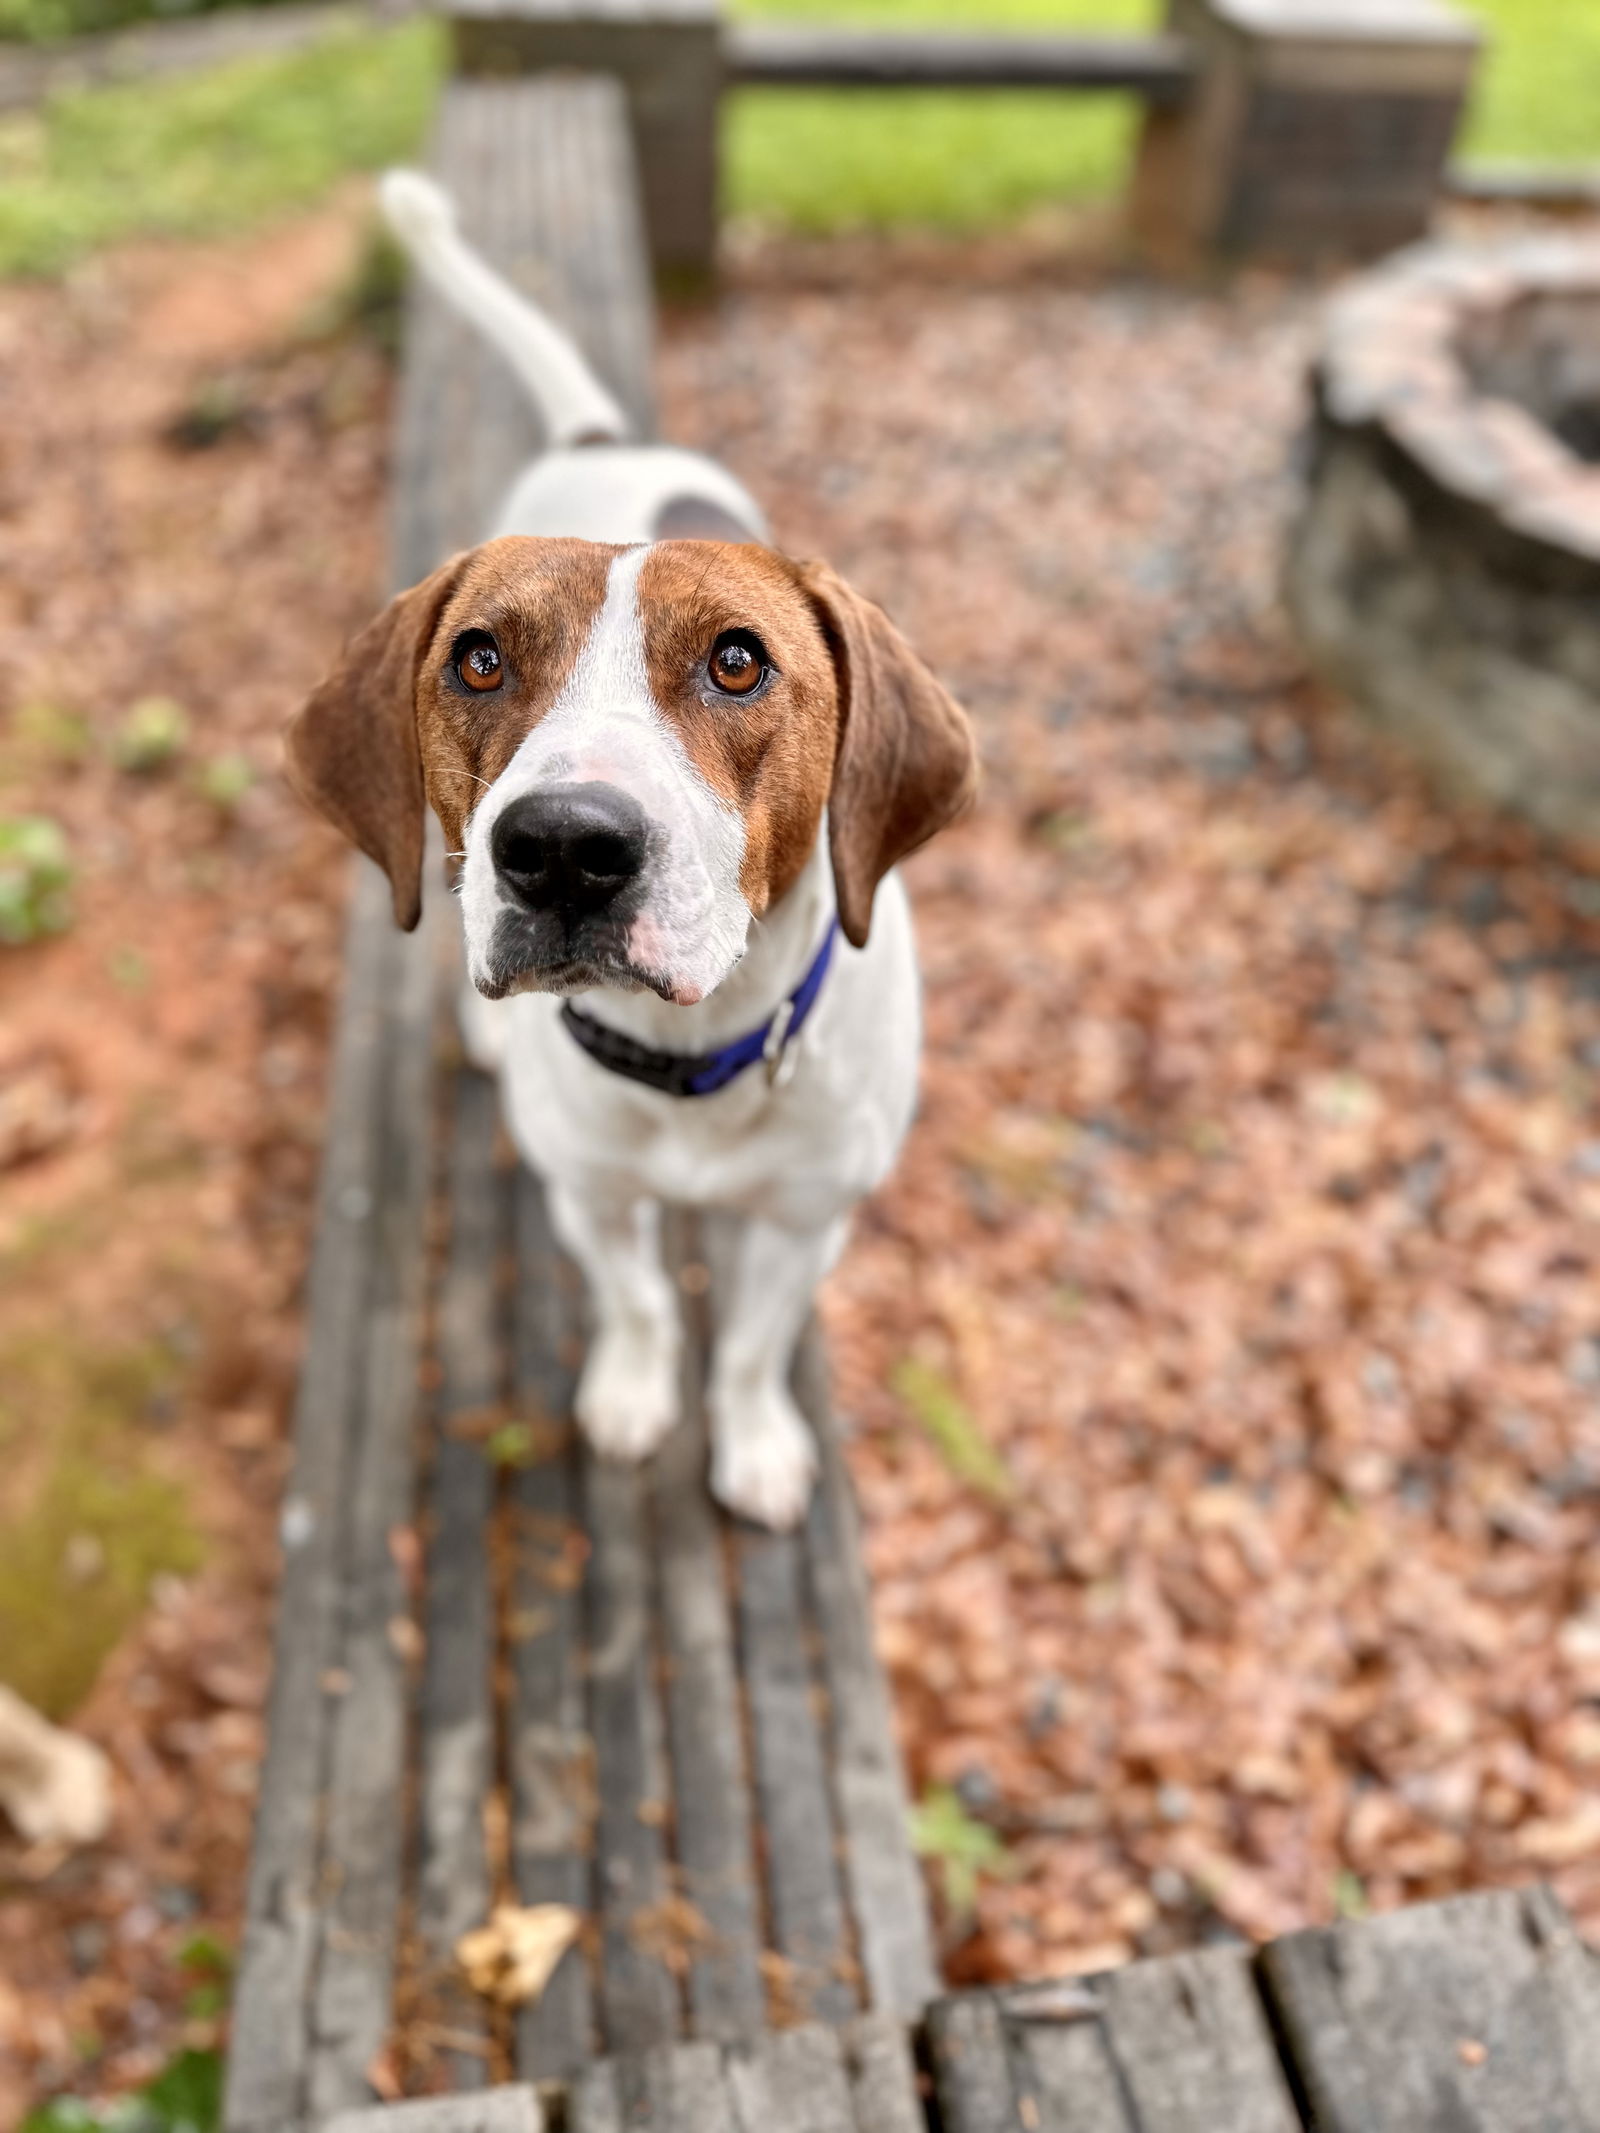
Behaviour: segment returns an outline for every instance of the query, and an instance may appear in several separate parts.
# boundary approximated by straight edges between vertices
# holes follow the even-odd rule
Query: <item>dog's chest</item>
[[[668,1097],[611,1073],[580,1050],[562,1025],[559,1001],[548,995],[520,995],[495,1010],[507,1016],[501,1073],[510,1122],[522,1153],[540,1173],[579,1186],[598,1182],[676,1204],[758,1213],[803,1229],[832,1219],[879,1182],[891,1165],[914,1105],[919,1031],[915,967],[903,891],[893,875],[880,890],[878,920],[866,952],[837,956],[784,1086],[770,1088],[759,1065],[711,1098]]]

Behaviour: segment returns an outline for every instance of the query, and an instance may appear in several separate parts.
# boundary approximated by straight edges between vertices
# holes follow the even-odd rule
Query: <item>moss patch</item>
[[[14,1499],[0,1505],[0,1678],[49,1716],[64,1717],[84,1701],[107,1654],[142,1612],[156,1577],[194,1571],[203,1552],[181,1487],[159,1471],[148,1432],[152,1410],[172,1389],[176,1365],[158,1346],[86,1351],[65,1332],[17,1340],[0,1353],[0,1451],[12,1473],[22,1475]]]

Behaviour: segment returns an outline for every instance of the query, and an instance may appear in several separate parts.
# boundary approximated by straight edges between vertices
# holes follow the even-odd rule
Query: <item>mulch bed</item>
[[[721,450],[770,502],[784,543],[824,554],[887,604],[976,716],[988,775],[980,812],[914,863],[930,1032],[922,1114],[895,1179],[867,1211],[826,1303],[842,1403],[853,1418],[880,1627],[916,1785],[942,1781],[1013,1839],[1010,1875],[983,1886],[974,1921],[950,1921],[954,1974],[991,1977],[1094,1964],[1545,1873],[1589,1926],[1600,1927],[1600,1318],[1597,1294],[1600,881],[1515,831],[1450,810],[1308,683],[1276,595],[1311,319],[1306,301],[1264,284],[1219,300],[1034,275],[901,274],[868,247],[788,291],[777,272],[673,343],[666,372],[673,434]],[[909,1410],[956,1406],[1003,1462],[986,1495],[953,1473]]]
[[[335,838],[307,818],[279,782],[277,729],[339,641],[369,613],[381,569],[387,366],[373,346],[313,314],[348,275],[365,208],[355,204],[237,250],[142,250],[95,262],[59,289],[0,289],[0,813],[45,812],[65,830],[76,868],[72,930],[44,944],[0,950],[0,1222],[0,1357],[46,1358],[48,1397],[5,1451],[0,1516],[26,1507],[86,1358],[159,1378],[158,1396],[133,1400],[110,1456],[184,1487],[206,1552],[196,1574],[160,1578],[147,1617],[112,1655],[79,1721],[112,1755],[119,1775],[115,1822],[104,1845],[68,1858],[0,1836],[0,2124],[14,2124],[28,2093],[121,2087],[152,2074],[179,2044],[215,2038],[216,1961],[203,1936],[232,1940],[239,1918],[268,1678],[277,1501],[284,1473],[346,868]],[[138,773],[117,767],[129,710],[151,696],[181,704],[190,730],[167,764]],[[56,1606],[92,1603],[99,1569],[64,1561]],[[0,1651],[7,1676],[34,1655]]]
[[[1275,596],[1310,320],[1306,300],[1269,284],[1189,297],[1050,267],[1035,251],[756,247],[717,312],[673,319],[662,364],[669,432],[724,456],[770,504],[786,546],[824,555],[889,606],[975,714],[988,778],[978,814],[914,863],[930,1035],[923,1111],[896,1179],[866,1212],[825,1304],[868,1524],[880,1628],[916,1789],[944,1783],[1008,1841],[1008,1866],[944,1921],[953,1975],[996,1976],[1095,1963],[1541,1873],[1600,1928],[1600,1308],[1596,1308],[1600,881],[1517,832],[1448,809],[1307,681]],[[356,336],[295,337],[304,309],[347,271],[354,224],[345,212],[233,251],[118,254],[60,290],[0,291],[0,629],[7,705],[63,694],[109,732],[137,696],[181,696],[206,747],[244,751],[262,776],[226,818],[183,777],[12,765],[3,805],[48,805],[80,852],[79,923],[62,942],[0,956],[0,1076],[57,1075],[73,1127],[0,1179],[0,1237],[100,1196],[95,1247],[0,1299],[0,1330],[47,1305],[108,1329],[181,1321],[194,1356],[163,1442],[193,1483],[214,1546],[115,1656],[83,1717],[124,1773],[112,1842],[64,1863],[0,1847],[0,2113],[32,2089],[125,2085],[193,2034],[177,1952],[198,1926],[236,1932],[265,1672],[274,1546],[344,869],[271,778],[277,725],[379,585],[386,394],[379,357]],[[229,377],[219,442],[196,449],[196,386]],[[183,1161],[150,1157],[151,1120],[183,1140]]]

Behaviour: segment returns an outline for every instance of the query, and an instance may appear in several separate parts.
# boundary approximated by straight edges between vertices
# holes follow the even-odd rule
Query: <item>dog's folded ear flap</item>
[[[385,870],[390,882],[396,924],[410,932],[420,920],[425,829],[425,790],[415,714],[418,670],[465,559],[459,556],[395,599],[347,645],[339,662],[291,720],[284,738],[289,779],[302,798]]]
[[[978,763],[968,720],[879,607],[854,591],[825,564],[801,564],[799,575],[822,623],[834,659],[839,691],[839,735],[828,805],[829,842],[840,920],[846,938],[859,949],[868,938],[875,889],[885,873],[963,811],[976,793]]]

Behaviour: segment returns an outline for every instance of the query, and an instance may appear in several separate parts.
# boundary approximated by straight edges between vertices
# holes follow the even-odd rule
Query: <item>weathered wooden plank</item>
[[[415,1920],[426,1970],[426,2007],[440,2028],[483,2047],[448,2049],[443,2060],[453,2088],[480,2089],[486,2081],[488,2028],[482,1999],[467,1988],[455,1970],[454,1951],[460,1936],[486,1921],[492,1883],[484,1833],[484,1805],[494,1774],[493,1601],[487,1527],[494,1499],[494,1473],[473,1418],[482,1418],[503,1394],[504,1349],[498,1281],[507,1228],[507,1183],[495,1166],[499,1100],[492,1081],[464,1070],[453,1084],[454,1133],[450,1164],[450,1240],[439,1311],[440,1425],[429,1489],[432,1529],[427,1561],[426,1652],[420,1708],[419,1871]]]
[[[407,299],[406,360],[399,390],[392,476],[392,544],[397,582],[414,583],[450,554],[483,539],[514,473],[539,447],[539,425],[526,393],[478,334],[425,285],[414,281]],[[442,99],[432,158],[434,169],[455,200],[463,233],[503,268],[509,239],[504,227],[507,188],[515,175],[499,156],[499,137],[473,128],[474,111],[451,84]]]
[[[805,1610],[802,1541],[734,1521],[730,1528],[737,1594],[738,1648],[761,1839],[769,1938],[786,1969],[774,1995],[787,2019],[845,2020],[860,2010],[855,1961],[842,1889],[830,1783],[818,1714],[819,1691],[810,1662],[814,1628]],[[741,1225],[735,1216],[703,1216],[699,1235],[709,1274],[710,1338],[714,1341],[720,1302],[735,1280]]]
[[[654,432],[654,305],[625,100],[616,82],[600,76],[567,76],[514,80],[457,80],[448,85],[441,104],[433,163],[456,197],[464,230],[495,264],[566,327],[632,416],[641,437]],[[478,348],[482,367],[469,365],[475,399],[493,378],[506,389],[524,437],[520,451],[489,462],[492,488],[503,489],[538,442],[537,420],[515,380],[494,352]],[[450,363],[459,365],[475,337],[455,322]],[[431,482],[402,484],[430,506],[441,489]],[[456,541],[482,538],[482,517],[455,533]]]
[[[858,2133],[926,2133],[926,2121],[918,2090],[907,2029],[890,2015],[868,2014],[846,2025],[840,2036]]]
[[[1193,86],[1196,58],[1182,40],[1171,36],[1063,35],[849,28],[809,23],[732,22],[723,29],[723,50],[730,80],[748,86],[849,88],[1058,89],[1131,92],[1151,102],[1179,101]]]
[[[615,2063],[609,2060],[595,2061],[579,2073],[566,2095],[565,2102],[566,2133],[623,2133],[622,2106]]]
[[[544,2133],[545,2121],[536,2092],[529,2086],[506,2085],[468,2095],[429,2098],[337,2113],[319,2133]]]
[[[967,1994],[938,2002],[928,2011],[927,2030],[943,2133],[1016,2133],[1025,2127],[1013,2078],[1010,2046],[1000,2006],[991,1994]],[[1122,2133],[1122,2120],[1110,2120],[1109,2129]],[[1037,2126],[1024,2129],[1026,2133],[1041,2133]],[[1086,2123],[1101,2133],[1092,2117]]]
[[[653,307],[648,265],[638,214],[624,100],[615,82],[570,76],[562,79],[453,81],[441,100],[431,163],[455,200],[462,230],[489,259],[571,331],[646,436],[653,429]],[[414,286],[408,298],[407,359],[400,390],[393,477],[393,549],[398,583],[415,582],[451,552],[482,540],[517,472],[540,448],[540,423],[524,389],[494,350],[425,287]]]
[[[579,1523],[570,1407],[583,1309],[578,1275],[556,1246],[539,1182],[523,1171],[517,1178],[517,1296],[514,1343],[516,1406],[534,1434],[534,1460],[515,1475],[512,1490],[512,1582],[509,1630],[511,1669],[510,1751],[513,1867],[519,1899],[526,1904],[558,1902],[587,1913],[593,1902],[594,1758],[585,1705],[580,1586],[586,1545]],[[588,2061],[594,2050],[593,1994],[582,1950],[566,1956],[540,1999],[517,2014],[517,2064],[526,2080],[563,2078]]]
[[[1001,1996],[1006,2018],[1020,2042],[1020,2061],[1039,2103],[1041,2126],[1077,2133],[1102,2122],[1083,2113],[1082,2099],[1090,2081],[1082,2046],[1098,2036],[1110,2081],[1120,2091],[1125,2118],[1103,2121],[1147,2133],[1192,2133],[1200,2126],[1227,2125],[1232,2133],[1297,2133],[1297,2117],[1244,1951],[1216,1949],[1139,1963],[1097,1978],[1090,1987],[1014,1991]],[[1080,1991],[1100,2004],[1098,2022],[1062,2021]]]
[[[700,276],[714,263],[717,226],[718,101],[723,84],[717,0],[556,0],[448,0],[444,10],[456,72],[468,76],[600,75],[625,89],[640,168],[640,193],[653,259],[664,274]]]
[[[567,2099],[567,2133],[924,2133],[924,2118],[916,2103],[904,2034],[857,2026],[849,2035],[813,2024],[719,2048],[706,2043],[671,2046],[598,2062],[579,2077]],[[852,2050],[866,2056],[852,2063]]]
[[[844,1845],[843,1856],[867,2003],[905,2021],[917,2020],[938,1989],[926,1888],[909,1840],[908,1804],[887,1690],[874,1648],[871,1609],[853,1491],[839,1446],[828,1397],[826,1355],[815,1320],[802,1338],[795,1369],[795,1393],[818,1438],[822,1471],[806,1530],[806,1560],[828,1706],[828,1756]]]
[[[226,2124],[236,2133],[281,2127],[297,2109],[306,2056],[306,2002],[316,1941],[321,1795],[331,1708],[323,1683],[335,1656],[343,1559],[340,1510],[350,1469],[363,1318],[371,1276],[383,1068],[393,941],[388,884],[378,869],[362,858],[354,862],[346,947],[346,984],[335,1048],[314,1254],[308,1280],[309,1328],[296,1412],[294,1470],[279,1520],[284,1559],[277,1624],[267,1751],[256,1821],[227,2083]]]
[[[685,1294],[684,1418],[657,1456],[652,1470],[653,1523],[673,1791],[676,1853],[682,1870],[682,1891],[706,1931],[692,1941],[688,1974],[691,2027],[698,2037],[728,2041],[756,2032],[765,2018],[749,1783],[744,1747],[733,1624],[723,1534],[706,1489],[707,1450],[703,1403],[706,1314],[696,1298]],[[694,1265],[691,1225],[681,1218],[669,1224],[668,1265]]]
[[[1536,164],[1498,161],[1494,163],[1457,163],[1446,167],[1443,190],[1454,197],[1481,204],[1521,206],[1556,213],[1587,213],[1600,209],[1600,166],[1588,165]]]
[[[701,2042],[660,2047],[606,2062],[579,2085],[569,2109],[572,2133],[736,2133],[722,2057],[716,2045]]]
[[[1035,2133],[1194,2133],[1224,2125],[1232,2133],[1296,2133],[1299,2122],[1244,1952],[1223,1948],[1142,1963],[1091,1979],[1072,1979],[943,2002],[930,2015],[929,2034],[946,2133],[992,2133],[1023,2126]]]
[[[1584,1946],[1548,1890],[1490,1892],[1290,1936],[1262,1952],[1260,1969],[1296,2074],[1322,2133],[1533,2133],[1596,2133],[1600,2126],[1600,1960]]]
[[[632,2053],[676,2038],[682,2016],[677,1983],[660,1950],[671,1930],[664,1832],[670,1809],[655,1668],[643,1479],[637,1470],[604,1463],[584,1447],[580,1455],[584,1514],[592,1551],[587,1582],[589,1721],[594,1742],[599,1794],[596,1858],[602,1933],[601,2024],[608,2051]]]
[[[734,1534],[739,1586],[739,1625],[773,1939],[789,1967],[784,1996],[793,2012],[835,2022],[849,2018],[860,2006],[837,1854],[829,1777],[818,1720],[804,1609],[801,1544],[797,1537],[740,1526]]]
[[[427,912],[416,934],[394,942],[381,1131],[377,1156],[374,1254],[360,1362],[359,1415],[342,1562],[343,1641],[331,1726],[324,1806],[325,1852],[320,1948],[311,1998],[306,2100],[313,2118],[359,2101],[368,2094],[367,2069],[388,2034],[396,1947],[402,1852],[409,1640],[396,1634],[410,1604],[391,1536],[412,1518],[419,1363],[433,1152],[432,1111],[437,974],[431,918]]]
[[[857,2120],[839,2032],[817,2024],[768,2033],[748,2046],[730,2051],[727,2060],[727,2079],[737,2133],[856,2133]]]

